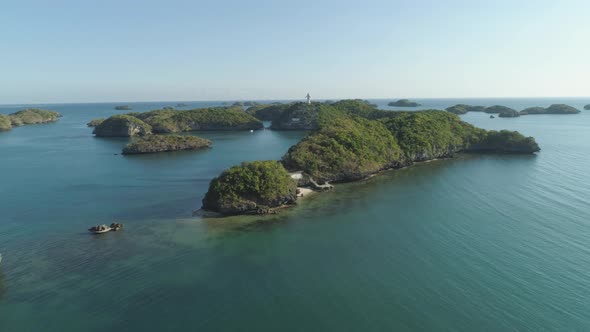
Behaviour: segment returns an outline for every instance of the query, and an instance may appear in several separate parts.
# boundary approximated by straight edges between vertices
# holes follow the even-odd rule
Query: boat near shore
[[[105,225],[105,224],[94,226],[88,229],[91,233],[96,234],[103,234],[112,231],[118,231],[122,229],[123,228],[123,224],[117,223],[113,223],[109,226]]]

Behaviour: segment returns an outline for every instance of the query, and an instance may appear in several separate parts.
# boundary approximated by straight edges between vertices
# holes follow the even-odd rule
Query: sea
[[[488,113],[467,113],[461,119],[482,128],[517,130],[536,139],[542,150],[534,155],[463,155],[387,172],[365,181],[337,185],[335,191],[308,197],[296,207],[278,215],[204,219],[192,214],[199,209],[210,180],[232,165],[255,160],[277,160],[308,133],[295,131],[213,132],[191,133],[214,141],[212,150],[124,156],[120,153],[128,138],[96,138],[86,124],[89,120],[127,112],[113,110],[118,103],[84,104],[0,105],[0,113],[7,114],[32,106],[58,111],[64,116],[56,123],[18,127],[0,134],[0,320],[1,332],[78,331],[585,331],[590,331],[590,110],[574,115],[532,115],[515,118],[490,118]],[[442,109],[458,103],[487,106],[504,105],[518,109],[564,102],[581,110],[590,98],[506,99],[417,99],[424,109]],[[114,222],[124,223],[124,230],[97,236],[89,234],[87,227]],[[178,100],[165,102],[129,103],[135,111],[145,111],[178,104]],[[222,102],[185,102],[188,108],[219,106]],[[386,110],[402,109],[386,106],[389,100],[370,100]]]

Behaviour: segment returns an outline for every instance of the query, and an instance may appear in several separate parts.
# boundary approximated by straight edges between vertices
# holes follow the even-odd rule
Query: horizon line
[[[227,99],[191,100],[187,99],[169,100],[152,100],[130,101],[87,101],[65,102],[44,102],[22,103],[8,103],[6,104],[0,103],[0,106],[36,105],[54,105],[77,104],[93,104],[134,103],[157,103],[180,102],[245,102],[249,101],[254,102],[259,102],[263,101],[268,102],[306,100],[303,98],[288,98],[284,99]],[[337,101],[342,100],[353,100],[357,99],[364,100],[392,100],[407,99],[424,100],[447,99],[515,99],[555,99],[559,98],[570,99],[577,99],[588,98],[590,103],[590,96],[517,96],[512,96],[510,97],[396,97],[392,98],[384,97],[345,98],[321,98],[313,99],[322,101],[333,100]]]

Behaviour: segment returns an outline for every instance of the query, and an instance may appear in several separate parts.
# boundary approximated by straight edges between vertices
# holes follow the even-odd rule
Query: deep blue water
[[[91,119],[118,113],[111,104],[40,105],[64,114],[57,123],[19,127],[0,134],[0,250],[4,257],[0,267],[0,331],[316,331],[433,331],[562,331],[590,329],[590,213],[590,110],[576,115],[536,115],[506,119],[489,119],[487,114],[469,113],[462,119],[485,129],[511,129],[536,138],[543,151],[534,156],[477,155],[421,164],[358,183],[337,186],[336,191],[307,199],[303,204],[277,217],[237,217],[208,221],[192,215],[206,191],[209,181],[224,169],[245,160],[278,159],[306,133],[270,131],[197,133],[214,141],[212,150],[126,157],[118,154],[128,140],[95,138],[84,124]],[[423,108],[445,108],[458,102],[486,106],[500,104],[519,109],[565,102],[581,109],[589,99],[424,99]],[[87,234],[86,227],[118,220],[125,224],[125,231],[97,236]],[[131,104],[137,112],[176,104],[176,102]],[[11,113],[27,105],[0,106],[0,113]],[[188,102],[190,107],[211,106],[220,103]],[[385,110],[387,100],[376,101]]]

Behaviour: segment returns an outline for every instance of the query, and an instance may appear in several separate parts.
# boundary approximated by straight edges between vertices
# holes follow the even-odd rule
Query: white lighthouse
[[[311,104],[311,97],[309,93],[308,92],[306,96],[307,104]]]

